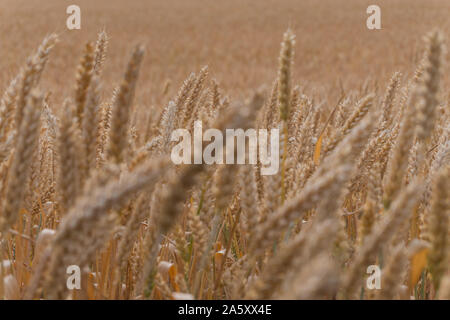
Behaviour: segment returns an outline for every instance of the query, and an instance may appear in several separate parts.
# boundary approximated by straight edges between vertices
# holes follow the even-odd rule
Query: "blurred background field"
[[[0,85],[3,89],[47,33],[56,32],[60,34],[60,43],[54,50],[43,80],[43,87],[59,93],[54,98],[57,103],[71,91],[78,59],[72,57],[81,55],[84,43],[95,40],[99,30],[105,28],[111,38],[104,76],[104,87],[107,93],[116,85],[133,45],[141,41],[147,48],[137,94],[139,102],[160,104],[162,89],[167,81],[171,83],[168,96],[172,96],[189,73],[208,65],[213,78],[217,79],[222,89],[238,98],[263,85],[269,86],[275,77],[280,38],[289,25],[297,36],[296,53],[293,74],[295,83],[300,83],[310,95],[323,96],[324,91],[329,94],[338,91],[340,82],[344,89],[361,87],[367,79],[383,88],[394,71],[400,71],[406,76],[411,75],[421,56],[423,35],[438,25],[446,34],[450,34],[450,1],[444,0],[320,0],[228,0],[224,1],[204,0],[128,0],[69,0],[1,0],[0,5]],[[380,5],[382,12],[382,30],[371,31],[366,28],[366,8],[371,4]],[[66,30],[66,7],[71,4],[80,5],[82,13],[81,30]]]

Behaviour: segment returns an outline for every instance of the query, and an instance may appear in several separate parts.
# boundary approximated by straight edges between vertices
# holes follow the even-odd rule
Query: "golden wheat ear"
[[[111,127],[109,139],[109,150],[108,154],[111,161],[117,164],[122,162],[126,158],[126,154],[128,142],[129,130],[129,119],[140,67],[144,53],[144,47],[140,45],[134,49],[123,79],[118,91],[112,110],[111,121]]]
[[[108,48],[109,39],[108,34],[107,34],[105,29],[104,29],[98,33],[97,39],[94,52],[94,62],[93,69],[96,75],[98,76],[102,73],[107,54]]]
[[[20,215],[20,211],[23,205],[26,190],[25,186],[30,176],[33,157],[36,148],[38,144],[39,131],[40,127],[40,116],[43,103],[43,96],[39,91],[35,90],[31,92],[24,111],[24,118],[21,124],[16,141],[15,149],[10,169],[9,170],[7,184],[3,206],[2,214],[0,217],[0,231],[3,237],[13,225]]]

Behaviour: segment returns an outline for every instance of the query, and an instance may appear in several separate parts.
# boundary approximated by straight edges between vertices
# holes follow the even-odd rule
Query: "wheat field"
[[[295,0],[237,1],[177,0],[159,1],[79,0],[83,20],[80,30],[66,30],[68,1],[3,0],[0,4],[0,220],[0,299],[157,299],[177,300],[192,299],[355,299],[450,300],[450,104],[447,48],[450,34],[450,2],[442,0],[377,1],[382,10],[382,30],[368,30],[366,9],[373,1]],[[279,171],[265,176],[260,158],[256,164],[175,164],[171,155],[175,144],[170,135],[179,127],[193,133],[196,121],[221,133],[231,128],[279,130]],[[70,266],[76,266],[81,273],[79,288],[69,288]],[[372,281],[372,266],[381,271],[378,283]],[[251,150],[244,150],[247,159]]]

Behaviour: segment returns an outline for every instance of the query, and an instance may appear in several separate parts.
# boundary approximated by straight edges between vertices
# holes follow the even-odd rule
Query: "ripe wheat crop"
[[[57,55],[57,47],[64,34],[48,34],[4,86],[0,106],[0,299],[450,299],[450,113],[447,82],[446,45],[448,35],[441,29],[429,30],[421,44],[421,56],[411,75],[395,69],[387,83],[361,80],[360,86],[336,88],[329,96],[297,83],[294,65],[304,49],[297,44],[304,35],[290,29],[279,35],[278,60],[272,67],[274,77],[271,87],[247,88],[229,95],[207,66],[194,70],[172,92],[170,81],[160,82],[161,91],[156,99],[136,93],[141,80],[149,80],[141,68],[151,47],[127,43],[128,56],[122,55],[122,77],[114,80],[114,88],[110,88],[110,74],[104,76],[115,35],[106,28],[100,31],[96,39],[78,44],[82,54],[74,58],[78,61],[71,92],[58,92],[58,87],[46,88],[46,68]],[[279,129],[279,171],[272,175],[261,174],[262,164],[173,164],[171,133],[180,127],[193,132],[195,121],[202,121],[203,129],[214,128],[223,133],[229,128]],[[81,272],[80,288],[71,291],[67,283],[69,266],[78,266]],[[379,289],[369,288],[370,266],[378,266],[382,272]]]

